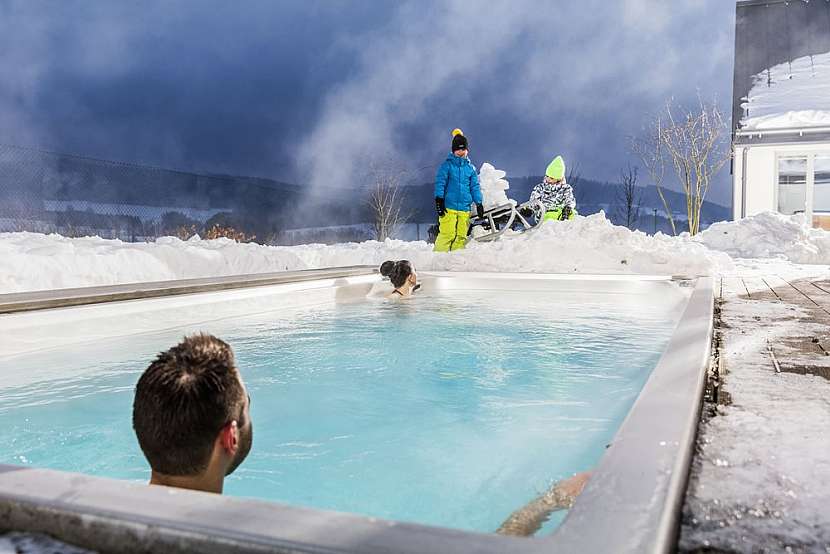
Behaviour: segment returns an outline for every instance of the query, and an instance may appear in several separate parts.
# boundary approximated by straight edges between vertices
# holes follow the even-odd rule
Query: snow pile
[[[783,263],[830,264],[830,232],[805,227],[803,217],[766,213],[734,222],[717,223],[695,237],[651,235],[614,225],[601,213],[564,222],[550,221],[532,233],[515,234],[490,243],[469,242],[466,250],[435,254],[430,243],[393,240],[342,244],[329,246],[317,244],[286,247],[236,243],[228,239],[183,241],[168,236],[151,243],[126,243],[94,237],[71,239],[60,236],[29,233],[0,233],[0,293],[177,279],[246,274],[353,265],[378,265],[386,259],[410,259],[419,270],[518,272],[641,274],[725,274],[735,271],[734,258],[752,258],[763,265],[770,257]]]
[[[450,256],[435,256],[431,268],[444,270],[467,271],[562,273],[686,274],[696,275],[728,270],[733,266],[731,258],[723,253],[714,252],[697,242],[678,237],[671,237],[661,234],[654,236],[613,225],[602,212],[565,222],[549,221],[532,233],[519,234],[490,243],[471,243],[465,250],[453,252]]]
[[[803,214],[788,216],[772,212],[767,212],[733,222],[721,222],[713,224],[707,229],[698,234],[693,240],[701,243],[710,249],[725,252],[736,258],[773,258],[786,259],[792,262],[806,264],[830,264],[830,231],[808,227]]]
[[[483,197],[483,205],[486,210],[502,205],[507,204],[509,200],[505,191],[509,188],[509,182],[504,179],[506,172],[495,168],[494,166],[488,163],[483,163],[479,175],[480,186]]]
[[[740,124],[747,129],[795,128],[830,125],[830,52],[824,54],[799,58],[789,63],[780,64],[753,77],[753,86],[742,104],[745,114]]]
[[[290,247],[275,247],[238,243],[229,239],[203,240],[197,237],[184,241],[171,237],[163,237],[149,243],[127,243],[95,237],[76,238],[30,233],[0,233],[0,293],[203,277],[236,275],[301,269],[379,263],[384,257],[418,259],[418,253],[431,254],[431,246],[424,242],[391,241],[380,243],[374,241],[328,246],[318,244]]]
[[[195,237],[187,242],[167,236],[150,243],[129,243],[92,237],[73,239],[60,236],[29,233],[0,233],[0,293],[162,280],[243,274],[363,264],[376,265],[387,259],[410,259],[418,269],[516,272],[684,274],[703,274],[732,268],[731,259],[694,241],[658,235],[654,237],[613,225],[601,213],[567,222],[548,222],[535,232],[506,238],[492,243],[471,242],[466,250],[449,253],[433,253],[430,243],[391,240],[333,245],[308,245],[284,247],[236,243],[228,239],[204,240]]]

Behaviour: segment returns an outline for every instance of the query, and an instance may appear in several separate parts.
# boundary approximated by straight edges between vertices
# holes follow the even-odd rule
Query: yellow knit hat
[[[548,166],[546,170],[546,176],[556,180],[562,180],[565,176],[565,164],[563,159],[561,156],[557,156]]]

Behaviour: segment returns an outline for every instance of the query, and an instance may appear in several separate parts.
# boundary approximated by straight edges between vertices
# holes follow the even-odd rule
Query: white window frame
[[[830,150],[826,151],[818,151],[811,154],[808,163],[808,171],[810,171],[809,175],[812,183],[810,190],[810,215],[812,218],[814,204],[815,170],[815,157],[819,157],[830,158]],[[830,210],[822,210],[822,213],[827,214]]]
[[[806,168],[805,213],[806,219],[812,227],[813,217],[813,210],[815,179],[815,156],[825,157],[830,156],[830,150],[822,151],[798,151],[776,152],[775,161],[775,165],[774,198],[773,199],[776,212],[778,212],[779,200],[780,166],[780,160],[785,159],[801,159],[806,158],[807,162]]]

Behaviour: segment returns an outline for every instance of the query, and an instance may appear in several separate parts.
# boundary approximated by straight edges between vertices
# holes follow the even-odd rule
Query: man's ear
[[[230,454],[234,454],[238,448],[239,440],[239,432],[237,420],[233,420],[224,426],[220,432],[220,442],[223,449]]]

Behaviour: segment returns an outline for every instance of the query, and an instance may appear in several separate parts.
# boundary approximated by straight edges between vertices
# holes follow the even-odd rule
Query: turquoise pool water
[[[648,296],[622,302],[614,294],[570,295],[507,292],[494,297],[467,295],[420,297],[398,304],[376,300],[215,321],[198,326],[231,342],[251,396],[255,443],[247,460],[227,482],[226,493],[393,519],[482,531],[494,531],[511,512],[544,491],[552,482],[596,465],[664,349],[677,321]],[[155,353],[177,342],[182,329],[160,331],[1,360],[0,409],[0,463],[31,465],[133,480],[147,480],[149,472],[132,433],[130,418],[134,383]],[[545,533],[556,527],[563,511],[544,528]]]

